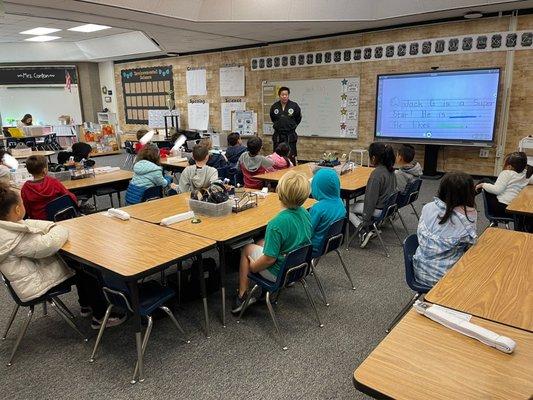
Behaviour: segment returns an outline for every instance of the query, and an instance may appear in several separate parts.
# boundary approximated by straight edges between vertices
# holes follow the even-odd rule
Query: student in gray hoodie
[[[263,173],[273,171],[273,161],[266,157],[259,154],[262,148],[262,139],[256,136],[254,136],[247,140],[247,151],[241,154],[238,163],[243,174],[245,186],[246,188],[259,189],[263,188],[263,183],[261,180],[254,178],[254,176]]]
[[[398,151],[396,157],[396,163],[400,168],[395,171],[397,186],[397,190],[401,193],[403,193],[408,183],[409,183],[418,178],[422,175],[422,166],[416,161],[414,161],[415,151],[413,146],[407,144],[403,144]]]
[[[200,143],[199,145],[194,146],[192,154],[195,164],[185,168],[181,174],[179,181],[179,189],[181,193],[186,192],[190,192],[196,189],[207,188],[214,182],[218,180],[218,170],[212,167],[206,165],[209,158],[209,149]]]

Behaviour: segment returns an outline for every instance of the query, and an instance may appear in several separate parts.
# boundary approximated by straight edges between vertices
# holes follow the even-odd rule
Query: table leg
[[[226,259],[225,248],[224,243],[219,243],[218,246],[219,256],[220,274],[220,278],[222,309],[222,324],[225,329],[226,326],[226,295],[225,291],[226,273]]]
[[[204,271],[203,264],[203,259],[201,254],[197,256],[200,279],[200,286],[204,309],[205,325],[205,333],[207,338],[211,337],[210,336],[210,331],[208,310],[207,297]]]
[[[346,211],[346,216],[347,220],[345,226],[344,242],[346,245],[346,249],[348,249],[349,242],[349,228],[350,224],[349,220],[350,206],[350,197],[346,195],[345,199]]]
[[[142,351],[142,333],[141,319],[139,305],[139,290],[137,281],[130,281],[128,285],[130,289],[130,295],[133,311],[133,321],[135,328],[135,336],[137,352],[138,374],[138,381],[143,383],[144,379],[143,352]],[[134,374],[131,383],[135,383],[137,378]]]

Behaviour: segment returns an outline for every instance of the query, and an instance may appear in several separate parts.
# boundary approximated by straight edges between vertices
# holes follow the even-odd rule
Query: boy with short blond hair
[[[311,243],[312,231],[311,216],[302,206],[310,194],[310,187],[307,177],[294,171],[288,171],[280,180],[276,189],[280,200],[285,209],[279,212],[267,225],[265,238],[256,244],[249,244],[244,247],[241,253],[239,276],[239,289],[232,312],[236,314],[240,312],[246,298],[248,289],[248,272],[258,273],[268,280],[275,282],[285,260],[285,256],[293,250]],[[250,304],[255,302],[255,298],[250,298]]]

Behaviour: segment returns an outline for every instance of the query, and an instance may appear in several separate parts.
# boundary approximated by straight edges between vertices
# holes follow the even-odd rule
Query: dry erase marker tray
[[[257,194],[248,192],[241,193],[243,194],[236,195],[232,198],[233,202],[232,210],[235,214],[243,211],[258,206],[258,198]]]

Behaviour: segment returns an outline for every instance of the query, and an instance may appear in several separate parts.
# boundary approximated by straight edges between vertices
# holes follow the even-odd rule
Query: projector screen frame
[[[430,70],[411,72],[404,72],[380,74],[376,75],[376,89],[374,115],[374,140],[382,142],[397,142],[424,145],[466,146],[475,147],[494,147],[496,140],[496,133],[497,111],[500,106],[500,90],[502,69],[499,67],[485,67],[481,68],[475,68],[444,70]],[[379,80],[381,76],[410,75],[433,74],[456,72],[481,71],[488,71],[491,70],[498,70],[498,89],[496,98],[495,115],[492,130],[492,139],[487,141],[477,140],[443,139],[430,139],[408,138],[402,138],[387,136],[377,136],[377,125],[379,85]]]

